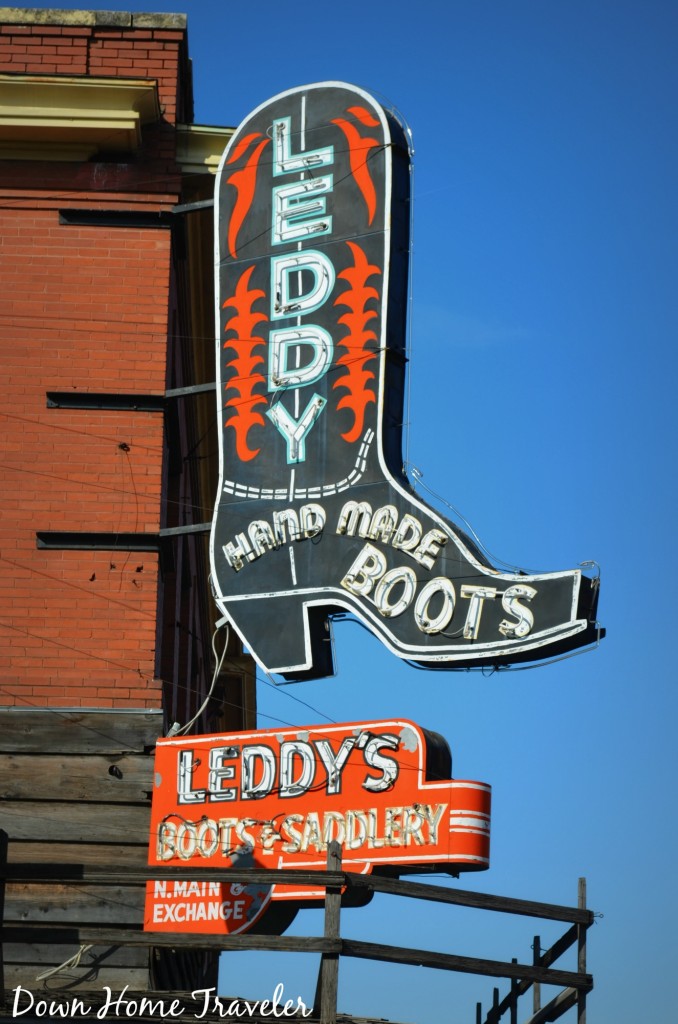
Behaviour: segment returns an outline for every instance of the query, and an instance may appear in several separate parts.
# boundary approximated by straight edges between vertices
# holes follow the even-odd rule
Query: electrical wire
[[[0,691],[15,700],[20,700],[23,705],[30,707],[37,711],[49,713],[65,719],[70,712],[60,708],[38,704],[27,697],[1,686]],[[307,724],[290,721],[258,710],[258,716],[269,721],[282,725],[291,729],[301,730],[307,728]],[[119,739],[89,725],[81,724],[80,728],[104,739]],[[228,707],[238,710],[242,710],[242,704],[219,697],[222,706]],[[194,692],[192,688],[177,682],[176,689],[187,693]],[[99,708],[93,709],[98,712],[102,710],[106,713],[114,714],[120,710],[113,707],[103,709]],[[70,710],[80,713],[93,710],[86,707],[76,707]],[[18,704],[9,706],[10,712],[18,709]],[[140,712],[146,712],[153,709],[141,708]],[[53,820],[44,818],[38,816],[42,820]]]
[[[44,637],[23,628],[14,625],[0,619],[0,627],[12,630],[35,639],[63,648],[72,652],[92,659],[107,665],[135,673],[142,678],[144,678],[143,674],[138,666],[135,668],[125,663],[116,661],[110,658],[106,658],[77,648],[71,645],[66,644],[51,637]],[[147,675],[146,679],[153,678],[153,677]]]
[[[59,430],[88,438],[93,438],[118,445],[121,442],[119,437],[116,438],[104,435],[97,434],[90,431],[75,428],[54,422],[47,423],[43,420],[33,418],[7,412],[4,410],[0,410],[0,416],[20,422],[39,426],[49,430]],[[146,451],[160,453],[164,450],[162,445],[149,446],[138,442],[134,442],[136,447]]]
[[[507,562],[492,554],[483,543],[476,532],[468,521],[459,510],[424,482],[422,470],[410,463],[408,467],[415,482],[415,486],[419,485],[433,497],[448,509],[465,528],[480,550],[486,555],[490,562],[496,565],[500,565],[514,573],[530,575],[538,574],[547,570],[527,570],[521,567]]]
[[[264,669],[265,679],[260,676],[256,676],[257,681],[261,682],[278,692],[282,692],[296,702],[304,706],[327,721],[333,724],[337,724],[335,720],[328,716],[312,705],[300,699],[293,694],[277,685],[269,672]]]
[[[212,637],[212,649],[215,659],[215,666],[211,684],[208,692],[201,706],[194,716],[183,726],[180,726],[175,722],[167,734],[171,737],[176,736],[185,735],[188,730],[198,719],[210,701],[226,655],[230,634],[230,628],[227,622],[223,624],[226,631],[226,637],[222,654],[218,656],[215,646],[215,642],[217,634],[222,626],[217,626]]]
[[[48,423],[45,419],[38,419],[0,410],[0,415],[13,420],[51,429],[61,430],[89,438],[94,438],[119,444],[120,438],[94,433],[90,430],[68,426],[52,421]],[[345,354],[340,357],[345,361],[341,362],[337,359],[332,360],[327,369],[327,375],[345,373],[347,368],[355,363],[361,363],[365,353],[361,348],[354,359],[346,359]],[[237,378],[240,383],[262,382],[268,384],[276,379],[273,374],[259,372]],[[163,451],[163,446],[146,445],[135,441],[135,447],[152,452]],[[247,405],[252,399],[234,399],[228,406],[235,409],[242,405]],[[127,414],[132,413],[137,418],[140,412],[133,410],[115,410],[101,410],[107,413]],[[386,346],[369,348],[369,353],[375,355],[389,350]],[[226,391],[235,386],[222,381],[222,385]],[[214,427],[215,421],[207,427],[204,435]],[[88,390],[75,391],[80,395],[88,395]],[[81,409],[76,411],[86,413],[94,410]],[[145,415],[156,417],[155,411]],[[50,410],[47,415],[51,418],[54,410]],[[265,339],[259,339],[262,345],[266,344]],[[343,339],[339,339],[338,344],[342,344]],[[22,340],[16,337],[17,342]]]
[[[47,970],[35,976],[35,981],[43,981],[66,970],[71,968],[75,969],[79,966],[82,956],[88,951],[93,948],[93,944],[81,944],[76,954],[65,961],[60,965]]]
[[[66,586],[85,594],[90,598],[95,597],[122,608],[136,613],[140,616],[155,621],[156,617],[156,612],[146,611],[140,607],[111,596],[102,594],[96,590],[50,574],[36,568],[14,560],[0,554],[0,562],[4,562],[16,569],[24,570],[37,576],[54,582],[61,586]]]
[[[139,175],[129,187],[116,183],[115,195],[137,196],[150,186],[157,185],[173,185],[169,196],[179,195],[176,186],[179,174],[163,174],[146,177]],[[50,212],[54,208],[46,205],[35,206],[36,196],[1,197],[0,202],[0,209],[15,210],[27,209]],[[53,192],[45,202],[59,202],[73,198],[83,205],[83,188]],[[162,202],[159,195],[151,194],[144,202],[143,212],[157,212],[157,207],[161,206],[170,213],[175,202]],[[190,179],[201,178],[205,176],[205,171],[184,173],[180,175],[182,184]],[[111,194],[110,189],[92,189],[87,190],[88,195],[96,196],[101,193],[107,196]],[[331,121],[306,130],[309,134],[332,126]],[[349,152],[349,147],[335,144],[334,148],[336,153],[345,154]],[[262,155],[259,166],[273,166],[273,161]],[[116,209],[108,204],[120,201],[116,198],[110,200],[102,199],[98,201],[107,203],[105,209]],[[289,135],[294,140],[302,133],[293,131]],[[237,127],[226,126],[226,130],[236,133]],[[130,231],[126,226],[123,230]],[[149,230],[147,227],[139,230]],[[225,149],[230,139],[225,144]]]

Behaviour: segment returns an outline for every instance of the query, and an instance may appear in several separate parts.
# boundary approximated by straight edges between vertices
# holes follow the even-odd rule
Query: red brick
[[[0,275],[5,284],[5,310],[15,314],[14,330],[0,338],[5,387],[3,502],[0,517],[3,574],[0,578],[1,601],[16,629],[0,629],[0,635],[12,639],[2,652],[4,685],[10,679],[16,704],[158,708],[163,685],[155,676],[156,615],[158,602],[158,554],[151,552],[38,550],[34,530],[105,530],[109,532],[155,532],[160,524],[164,434],[161,414],[45,409],[45,390],[81,389],[164,393],[167,370],[168,309],[178,301],[171,291],[170,239],[169,232],[59,225],[57,211],[60,205],[106,208],[164,210],[179,199],[172,130],[147,127],[136,166],[24,164],[1,169],[9,208],[0,210]],[[27,66],[43,73],[84,71],[88,51],[91,73],[158,78],[162,101],[172,117],[178,91],[177,32],[162,33],[64,28],[56,31],[4,33],[0,53],[14,72]],[[177,699],[185,707],[190,679],[185,679]]]

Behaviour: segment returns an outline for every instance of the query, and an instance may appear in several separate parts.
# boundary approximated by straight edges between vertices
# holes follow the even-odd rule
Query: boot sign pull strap
[[[211,535],[212,578],[217,604],[264,669],[294,680],[333,674],[333,655],[328,616],[339,611],[355,614],[394,654],[432,668],[478,667],[540,660],[593,643],[602,635],[595,623],[598,583],[576,570],[529,575],[496,571],[466,535],[416,496],[402,469],[402,440],[409,232],[410,150],[401,124],[365,91],[334,81],[292,89],[259,106],[238,128],[223,156],[216,181],[215,266],[220,479]]]

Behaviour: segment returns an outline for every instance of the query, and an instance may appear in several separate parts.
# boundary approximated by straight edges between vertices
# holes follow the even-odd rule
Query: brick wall
[[[0,10],[0,35],[0,72],[31,74],[108,76],[134,78],[151,78],[157,80],[164,118],[172,125],[178,120],[191,120],[186,45],[186,27],[169,28],[171,24],[183,25],[182,16],[130,14],[119,12],[38,12],[9,8],[11,19]],[[59,14],[62,24],[41,23],[37,15]]]
[[[23,162],[23,186],[39,190],[82,189],[99,193],[108,191],[129,193],[142,188],[152,194],[176,192],[181,186],[175,162],[176,145],[174,127],[177,122],[192,122],[192,83],[185,28],[167,26],[184,24],[183,16],[130,14],[115,12],[23,11],[17,8],[0,8],[0,73],[149,79],[157,82],[162,117],[159,123],[145,127],[142,148],[133,162],[117,165],[95,163],[72,166],[66,179],[63,165]],[[42,14],[46,20],[63,20],[65,24],[39,23]],[[0,187],[7,182],[7,174],[0,174]]]
[[[158,553],[145,551],[43,550],[36,548],[36,531],[107,531],[113,533],[154,533],[160,526],[164,432],[162,413],[46,408],[46,391],[162,394],[166,387],[168,311],[171,305],[171,234],[162,228],[76,226],[58,222],[60,207],[162,210],[179,201],[180,175],[174,161],[174,122],[191,111],[184,29],[152,26],[162,17],[93,12],[69,12],[9,11],[36,22],[0,25],[0,70],[19,74],[115,76],[157,79],[163,114],[160,124],[143,128],[143,145],[133,161],[72,164],[0,160],[0,278],[4,295],[0,311],[0,363],[3,368],[0,529],[0,705],[158,708],[162,697],[156,673]],[[67,24],[39,23],[42,13],[73,21]]]

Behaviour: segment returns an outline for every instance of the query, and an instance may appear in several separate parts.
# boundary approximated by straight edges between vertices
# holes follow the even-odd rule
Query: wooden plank
[[[319,1011],[320,1024],[336,1024],[337,1014],[339,955],[335,953],[323,953],[321,960],[315,1003]],[[329,940],[339,940],[340,934],[341,886],[328,886],[326,890],[324,922],[324,937]],[[327,859],[327,872],[340,872],[342,862],[341,845],[336,841],[331,841],[328,846]]]
[[[580,926],[578,929],[577,946],[578,944],[577,957],[578,971],[586,972],[586,954],[587,932],[585,927]],[[577,997],[577,1024],[586,1024],[586,992],[578,992]],[[586,908],[586,878],[580,877],[578,881],[578,903],[579,907]]]
[[[117,845],[127,843],[137,844],[147,842],[150,831],[150,805],[77,803],[65,804],[37,801],[2,801],[2,812],[3,826],[10,836],[10,849],[14,839],[77,843],[106,842]]]
[[[41,989],[44,983],[53,992],[66,985],[71,986],[75,981],[79,985],[108,985],[116,991],[126,986],[149,986],[149,949],[114,946],[92,948],[83,952],[78,967],[69,967],[42,982],[37,980],[39,975],[72,959],[79,951],[79,945],[39,945],[32,943],[11,944],[4,945],[7,985],[14,988],[19,985],[34,991]]]
[[[7,882],[5,898],[5,921],[9,923],[16,922],[47,922],[51,923],[74,922],[86,924],[110,923],[130,925],[142,924],[145,898],[145,888],[141,886],[133,887],[117,886],[105,887],[82,884],[54,885],[41,885],[37,886]]]
[[[195,934],[153,933],[127,929],[96,928],[91,926],[65,925],[40,925],[24,924],[19,925],[7,924],[0,933],[3,942],[67,943],[79,945],[83,943],[107,946],[119,944],[134,947],[168,947],[172,949],[197,949],[241,951],[262,950],[286,952],[297,952],[342,953],[342,940],[330,940],[318,937],[250,935],[220,936],[212,934]]]
[[[26,943],[6,943],[4,947],[5,961],[11,964],[41,964],[46,967],[59,965],[75,955],[79,948],[79,944],[48,944]],[[93,948],[83,954],[81,963],[85,966],[101,964],[110,967],[133,966],[146,966],[148,962],[148,952],[144,948],[120,946],[113,946]]]
[[[348,885],[415,898],[450,904],[589,925],[593,922],[593,912],[584,909],[517,899],[400,880],[361,875],[350,872],[328,872],[294,869],[276,870],[228,868],[225,872],[219,869],[175,868],[156,867],[151,869],[153,878],[190,878],[196,880],[239,882],[246,884],[290,884],[316,886],[323,885]],[[124,877],[129,881],[140,881],[149,876],[148,872],[129,872]],[[106,880],[105,876],[97,876],[94,871],[86,875],[88,881]]]
[[[577,939],[579,929],[577,925],[574,925],[558,939],[553,944],[550,948],[541,954],[539,961],[540,966],[549,967],[573,945]],[[583,969],[579,967],[579,973],[585,973],[585,963]]]
[[[538,965],[541,961],[541,939],[539,935],[535,935],[533,941],[533,964]],[[541,1007],[541,987],[539,983],[535,983],[533,990],[533,1013],[536,1013]]]
[[[0,754],[0,771],[4,798],[14,800],[95,801],[116,802],[141,802],[149,799],[153,786],[153,757],[141,754],[110,754],[106,756],[49,754]]]
[[[85,927],[30,927],[24,926],[6,926],[0,936],[6,942],[30,941],[112,944],[181,948],[199,948],[243,951],[248,950],[336,953],[347,956],[483,975],[491,977],[528,978],[547,984],[589,991],[593,983],[590,975],[543,968],[529,965],[466,957],[417,949],[403,948],[347,939],[341,940],[311,937],[250,935],[225,936],[148,933],[125,930],[114,931]]]
[[[518,994],[517,989],[518,981],[515,979],[511,979],[510,988],[510,1004],[509,1008],[510,1012],[510,1024],[518,1024]],[[518,962],[514,958],[511,962]]]
[[[6,883],[4,877],[6,871],[8,854],[8,834],[2,829],[0,829],[0,929],[5,919],[4,908]],[[4,997],[5,988],[4,969],[4,944],[0,933],[0,1000]]]
[[[49,869],[52,878],[63,877],[77,870],[77,877],[86,876],[88,870],[110,871],[112,864],[119,873],[125,872],[125,881],[127,881],[127,869],[136,869],[142,872],[147,872],[148,852],[148,840],[137,846],[88,843],[35,842],[15,840],[9,846],[9,863],[13,871],[25,872],[27,876],[38,870],[44,875]],[[61,865],[69,865],[69,870],[62,872]]]
[[[541,954],[540,949],[540,938],[535,935],[533,950],[533,965],[544,967],[549,967],[558,959],[576,942],[579,929],[584,926],[572,925],[548,950]],[[540,984],[524,978],[516,982],[515,989],[508,993],[499,1004],[496,1017],[500,1018],[511,1006],[513,994],[518,997],[526,993],[532,985],[534,986],[533,1013],[540,1009]],[[585,965],[584,970],[580,969],[579,973],[585,973]]]
[[[407,897],[514,914],[589,925],[593,923],[593,912],[584,909],[487,894],[389,878],[376,875],[362,875],[347,873],[351,885],[361,888],[368,888],[378,892],[390,893]]]
[[[545,1006],[533,1014],[525,1024],[547,1024],[556,1020],[576,1004],[578,994],[576,989],[569,988],[562,991]]]
[[[73,985],[90,985],[102,986],[107,985],[115,992],[120,992],[127,985],[130,989],[147,990],[149,985],[149,967],[93,967],[87,968],[81,966],[77,968],[68,968],[59,974],[46,979],[46,983],[49,987],[50,999],[60,989],[67,989],[77,996],[79,991]],[[35,993],[37,998],[45,998],[45,992],[39,995],[44,983],[36,980],[37,976],[49,968],[40,964],[10,964],[5,967],[5,984],[7,990],[15,989],[18,985]]]
[[[141,753],[154,747],[163,730],[163,715],[158,712],[122,712],[62,711],[58,709],[33,711],[21,707],[0,712],[0,750],[6,752],[43,753],[47,751],[69,753],[97,754],[131,752]]]
[[[342,941],[342,955],[368,959],[484,975],[491,977],[526,978],[561,987],[568,986],[581,990],[591,990],[593,982],[589,975],[512,963],[467,957],[424,950],[378,944],[347,939]]]
[[[91,884],[143,883],[148,879],[187,880],[233,883],[243,882],[249,885],[258,884],[277,884],[308,885],[314,887],[334,886],[343,887],[345,876],[342,872],[307,871],[302,869],[280,870],[274,869],[198,868],[193,866],[166,868],[159,866],[149,866],[141,870],[125,870],[123,875],[114,865],[107,871],[100,871],[95,868],[80,870],[81,865],[71,865],[78,875],[70,875]],[[15,881],[29,881],[34,883],[55,881],[55,877],[47,865],[39,866],[30,875],[24,874],[27,870],[22,864],[15,864],[7,868],[7,877]],[[62,878],[68,873],[64,870]]]

